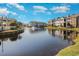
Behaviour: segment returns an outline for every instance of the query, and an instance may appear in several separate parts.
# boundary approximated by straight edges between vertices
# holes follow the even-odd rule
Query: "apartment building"
[[[79,27],[79,14],[73,14],[75,15],[67,16],[66,18],[66,22],[67,26],[65,27]]]
[[[55,24],[53,24],[55,19],[51,20],[48,21],[48,26],[53,26]]]
[[[74,28],[79,27],[79,14],[76,14],[72,15],[63,17],[59,17],[56,19],[54,19],[48,22],[48,25],[52,25],[57,27],[61,27]]]
[[[57,17],[59,18],[48,21],[48,25],[50,25],[58,27],[64,27],[65,19],[64,17]]]
[[[5,17],[0,17],[0,31],[4,30],[8,30],[12,28],[15,28],[17,26],[11,26],[11,22],[15,22],[17,20]]]

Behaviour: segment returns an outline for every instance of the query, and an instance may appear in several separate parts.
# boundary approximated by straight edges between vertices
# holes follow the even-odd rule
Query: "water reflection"
[[[1,36],[0,37],[0,42],[3,41],[7,41],[8,40],[13,41],[17,41],[15,40],[23,38],[19,35],[21,34],[13,34],[13,35]]]
[[[17,39],[21,39],[23,37],[19,35],[15,35],[15,36],[9,38],[11,42],[12,41],[16,41]]]
[[[79,37],[79,32],[73,31],[64,31],[60,30],[48,29],[40,28],[36,29],[26,28],[25,32],[22,34],[21,33],[17,34],[8,35],[4,36],[0,36],[0,55],[11,55],[11,56],[15,55],[19,55],[23,56],[21,55],[28,56],[47,56],[45,55],[50,56],[56,55],[61,49],[62,49],[70,45],[71,45],[75,44],[74,40],[78,35]]]
[[[75,44],[74,40],[79,34],[79,32],[66,30],[60,30],[48,29],[48,33],[53,36],[56,37],[62,38],[63,40],[67,40],[69,44],[70,42],[72,45]]]
[[[29,31],[31,33],[36,33],[41,32],[47,30],[44,28],[38,28],[34,29],[30,28]]]
[[[8,39],[9,40],[12,42],[22,38],[21,34],[20,36],[21,33],[16,34],[6,35],[0,35],[0,45],[2,48],[2,52],[4,52],[4,45],[3,47],[4,43],[2,42],[6,41],[6,43]]]

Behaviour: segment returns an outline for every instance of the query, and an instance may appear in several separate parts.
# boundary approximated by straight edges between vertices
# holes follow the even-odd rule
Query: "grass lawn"
[[[79,28],[71,28],[59,27],[55,27],[49,26],[45,28],[51,29],[55,29],[66,30],[78,31],[79,31]]]
[[[79,56],[79,43],[76,44],[71,46],[70,46],[61,50],[57,55],[58,56]]]
[[[59,52],[57,55],[58,56],[79,56],[79,34],[74,41],[76,44],[74,45],[72,45],[63,49],[60,51]]]

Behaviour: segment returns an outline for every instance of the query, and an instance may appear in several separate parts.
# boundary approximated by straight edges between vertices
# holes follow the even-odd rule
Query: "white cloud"
[[[7,8],[0,8],[0,14],[6,15],[10,13]]]
[[[5,15],[6,16],[10,14],[11,15],[15,15],[13,16],[19,15],[17,13],[10,10],[7,9],[9,8],[0,8],[0,13],[1,15]]]
[[[50,15],[52,14],[49,10],[48,12],[49,9],[43,6],[33,6],[34,10],[34,11],[33,15],[37,15],[38,13],[42,13]]]
[[[63,13],[69,11],[71,9],[67,6],[56,6],[50,9],[56,13]]]
[[[46,7],[42,6],[33,6],[33,8],[34,8],[36,12],[43,12],[43,13],[47,10],[48,10]]]
[[[15,7],[20,10],[27,12],[24,7],[24,6],[21,5],[16,3],[9,3],[9,5],[11,5]]]
[[[17,13],[15,12],[10,11],[6,8],[0,8],[0,14],[5,15],[12,14],[13,15],[17,15]]]
[[[17,13],[15,12],[10,11],[11,14],[13,15],[17,15]]]

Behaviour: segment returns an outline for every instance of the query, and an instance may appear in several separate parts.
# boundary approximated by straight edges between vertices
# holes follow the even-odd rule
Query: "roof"
[[[16,19],[4,17],[2,16],[1,18],[0,16],[0,20],[5,20],[12,21],[16,21]]]

